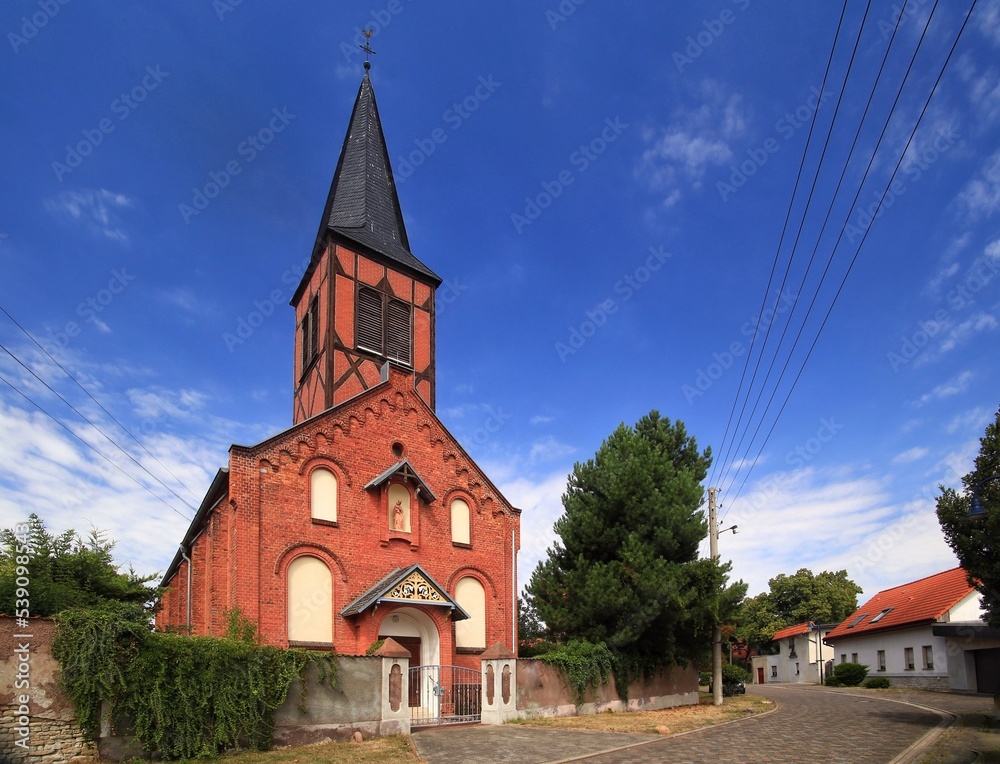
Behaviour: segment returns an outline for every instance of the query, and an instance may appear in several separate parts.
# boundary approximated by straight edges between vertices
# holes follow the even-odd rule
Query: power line
[[[816,188],[824,163],[838,115],[843,102],[857,53],[871,6],[871,0],[869,0],[854,43],[844,81],[844,86],[841,90],[826,135],[818,162],[799,222],[796,233],[778,291],[775,307],[775,315],[777,315],[777,301],[784,290],[807,217],[812,203]],[[750,382],[747,388],[746,396],[730,445],[731,449],[741,422],[759,370],[775,322],[771,321],[767,325],[763,342],[761,346]],[[771,368],[780,351],[781,342],[780,338],[764,379],[761,383],[760,390],[749,415],[746,426],[733,454],[733,464],[742,446],[743,441],[752,421],[762,394],[766,387]],[[724,458],[720,472],[719,484],[723,481],[727,473],[727,460]],[[787,215],[784,224],[779,245],[779,251],[786,234],[790,216]],[[791,321],[794,309],[794,304],[785,323],[786,330]],[[797,192],[799,178],[797,178],[795,189],[793,193],[793,199]],[[819,111],[819,103],[814,114],[814,123]],[[808,267],[803,278],[803,284],[808,273]],[[808,152],[808,143],[805,151]],[[831,51],[831,62],[833,52]],[[749,353],[747,361],[749,362]]]
[[[1,305],[0,310],[65,374],[120,428],[168,474],[190,493],[194,497],[198,500],[199,496],[165,465],[121,422],[85,387],[81,384],[73,374],[69,371],[23,326]]]
[[[753,446],[756,437],[764,423],[764,418],[772,403],[776,394],[781,380],[791,361],[792,355],[805,328],[806,322],[811,314],[823,284],[834,260],[850,218],[851,211],[853,211],[867,180],[876,157],[886,134],[894,113],[911,72],[918,54],[925,38],[939,1],[935,0],[935,3],[924,27],[923,31],[911,57],[906,72],[898,89],[894,100],[875,146],[855,195],[850,204],[847,221],[845,221],[845,225],[841,227],[840,233],[831,251],[830,257],[825,268],[811,300],[805,316],[798,331],[792,347],[784,364],[766,405],[765,410],[755,429],[747,448],[746,455],[748,455]],[[828,312],[817,334],[817,339],[823,328],[836,301],[836,297],[828,310]],[[809,356],[807,355],[788,393],[789,396],[794,387]],[[770,430],[768,436],[776,424],[777,420],[784,408],[783,404]],[[728,491],[736,481],[736,474],[730,484],[725,490],[728,494]],[[903,152],[900,156],[900,163],[905,155],[905,147]],[[836,193],[831,203],[831,209],[836,200]],[[750,468],[747,474],[748,477],[753,468],[753,463]],[[860,250],[860,244],[855,256],[855,261]],[[847,276],[850,272],[850,267],[844,277],[845,282]],[[747,482],[745,477],[741,487]],[[932,90],[927,102],[933,94]],[[841,290],[838,290],[837,295],[838,297]],[[919,120],[914,128],[919,125]],[[867,230],[870,230],[871,224],[870,224]],[[812,345],[815,346],[815,339]],[[841,288],[844,286],[842,281]],[[875,221],[873,217],[872,223]],[[811,347],[809,352],[811,355]]]
[[[813,351],[849,276],[858,258],[874,222],[874,215],[872,222],[866,229],[830,306],[803,362],[761,446],[755,459],[740,485],[732,501],[735,502],[746,483],[760,454],[768,441],[782,413],[801,374]],[[876,211],[880,208],[897,175],[908,150],[955,51],[978,0],[973,0],[971,5],[935,81],[934,85],[922,108],[917,120],[900,155],[892,174],[881,195]]]
[[[762,315],[767,302],[767,296],[771,286],[780,256],[781,248],[793,207],[799,184],[806,161],[813,132],[819,114],[819,102],[814,111],[796,178],[776,251],[758,315]],[[747,370],[757,336],[756,327],[752,337],[735,399],[731,410],[722,442],[724,446],[729,432],[729,428],[739,400]],[[829,55],[820,90],[821,94],[825,88],[842,28],[848,2],[844,1],[837,29]],[[735,428],[738,429],[746,403],[745,401]],[[714,463],[709,481],[711,486],[716,469]],[[727,461],[732,441],[723,459],[723,463]]]
[[[128,473],[119,465],[114,462],[90,443],[74,432],[64,423],[53,415],[23,392],[1,374],[0,379],[22,397],[51,419],[57,424],[103,459],[129,479],[145,490],[151,495],[186,520],[191,519],[178,510],[144,484]]]
[[[173,495],[194,511],[195,507],[151,472],[98,426],[98,425],[77,409],[64,397],[29,367],[11,351],[0,342],[0,349],[5,352],[30,374],[94,429],[137,466]]]
[[[857,147],[859,138],[865,122],[868,116],[868,112],[875,97],[875,93],[878,88],[884,69],[893,45],[896,39],[896,32],[899,28],[899,24],[903,17],[901,13],[899,18],[896,22],[896,26],[893,28],[892,35],[882,57],[882,61],[877,74],[870,93],[859,123],[858,128],[854,133],[854,137],[847,155],[847,159],[845,162],[832,197],[821,227],[819,233],[816,238],[816,242],[809,257],[809,262],[799,284],[799,290],[801,291],[802,287],[805,283],[811,270],[817,254],[831,216],[836,202],[840,195],[840,189],[842,188],[845,177],[852,158]],[[750,443],[747,447],[747,454],[753,446],[753,443],[767,414],[770,409],[775,394],[784,376],[796,347],[798,347],[798,342],[800,338],[814,306],[817,298],[832,264],[836,251],[836,245],[835,245],[825,268],[819,282],[816,286],[816,290],[811,301],[794,340],[791,348],[788,352],[788,356],[775,384],[774,390],[771,394],[766,405],[752,437]],[[789,314],[788,318],[778,340],[778,346],[772,358],[760,390],[754,403],[754,407],[750,417],[751,421],[764,392],[764,387],[771,376],[771,372],[774,368],[774,365],[778,358],[779,352],[792,321],[792,318],[799,303],[796,302]],[[904,77],[896,96],[896,101],[898,101],[900,93],[905,85],[907,77]],[[878,150],[878,143],[876,146],[868,165],[869,170]],[[892,112],[895,107],[895,102],[887,117],[886,127],[892,119]],[[858,190],[859,195],[867,177],[867,169],[865,175],[862,179],[861,185]],[[851,205],[852,210],[858,198],[856,195]],[[919,42],[914,53],[914,59],[920,47]],[[929,25],[931,19],[934,15],[933,9],[927,23]],[[722,482],[725,480],[725,476],[719,481]],[[937,9],[937,1],[933,7]],[[742,438],[739,445],[744,444]],[[883,127],[883,136],[885,131],[885,127]],[[924,26],[925,31],[928,26]],[[911,57],[911,67],[913,60]],[[906,73],[909,74],[909,68]],[[842,230],[841,237],[843,234],[843,228]],[[735,478],[731,482],[735,482]],[[739,446],[736,450],[739,451]],[[839,244],[839,238],[837,244]]]

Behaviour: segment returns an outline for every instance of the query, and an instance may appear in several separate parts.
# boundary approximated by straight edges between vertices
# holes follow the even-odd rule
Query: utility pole
[[[722,705],[723,701],[722,674],[721,624],[716,623],[713,630],[712,661],[713,665],[712,672],[713,705],[718,706]],[[719,559],[718,537],[719,533],[716,504],[716,491],[715,487],[708,487],[709,514],[710,552],[712,559]]]

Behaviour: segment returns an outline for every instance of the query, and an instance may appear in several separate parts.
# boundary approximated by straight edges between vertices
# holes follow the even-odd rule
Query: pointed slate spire
[[[411,253],[394,181],[372,85],[366,68],[326,204],[323,221],[325,227],[439,283],[441,279]]]

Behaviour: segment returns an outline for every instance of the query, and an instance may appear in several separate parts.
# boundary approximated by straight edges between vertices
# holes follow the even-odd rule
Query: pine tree
[[[653,410],[632,428],[623,424],[604,442],[592,460],[575,465],[563,498],[564,513],[554,525],[559,539],[548,551],[548,556],[536,569],[526,590],[551,636],[562,642],[582,639],[594,644],[605,643],[629,673],[687,661],[703,656],[710,645],[712,627],[730,613],[747,589],[742,582],[726,589],[729,565],[698,557],[699,544],[707,534],[707,521],[699,509],[703,496],[702,483],[711,462],[710,448],[700,454],[695,439],[687,434],[681,421],[673,423]]]
[[[988,426],[980,442],[980,451],[975,460],[973,470],[962,478],[964,489],[961,495],[953,489],[940,486],[942,492],[937,501],[937,515],[947,542],[956,553],[962,565],[981,593],[987,620],[994,627],[1000,627],[1000,480],[991,481],[982,486],[979,495],[986,513],[984,518],[973,520],[967,517],[973,489],[986,478],[1000,475],[1000,408],[994,419]]]

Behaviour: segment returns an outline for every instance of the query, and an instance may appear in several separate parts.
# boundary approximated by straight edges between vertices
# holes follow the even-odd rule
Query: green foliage
[[[385,641],[385,638],[374,641],[366,650],[365,655],[370,656],[374,655],[383,645]]]
[[[546,636],[545,627],[539,617],[532,598],[528,593],[523,597],[518,597],[518,633],[519,641],[532,641],[542,639]]]
[[[838,687],[842,686],[841,682],[837,678],[835,674],[825,678],[824,682],[825,686],[832,687]]]
[[[564,512],[554,526],[559,538],[532,575],[526,592],[550,636],[561,643],[579,639],[595,644],[605,643],[615,657],[615,676],[620,695],[633,677],[673,664],[683,664],[702,656],[711,640],[712,628],[734,611],[746,588],[742,583],[726,588],[729,565],[698,557],[698,546],[707,534],[707,523],[699,509],[703,495],[702,483],[711,460],[709,448],[701,452],[680,421],[673,423],[653,411],[632,427],[620,425],[589,461],[575,464],[563,501]]]
[[[247,643],[253,644],[257,643],[257,625],[243,614],[239,608],[233,608],[224,611],[223,617],[227,625],[226,633],[227,639]]]
[[[93,528],[85,538],[70,529],[54,537],[46,528],[44,522],[33,512],[26,522],[0,532],[0,612],[14,614],[24,608],[16,606],[19,600],[28,599],[30,616],[52,616],[70,607],[88,607],[111,601],[137,603],[152,613],[159,591],[146,585],[156,579],[156,575],[138,576],[133,569],[123,573],[118,571],[112,553],[116,542],[108,540],[105,532]],[[18,592],[17,577],[28,578],[27,598]]]
[[[518,651],[518,656],[524,658],[537,657],[549,653],[558,648],[558,643],[545,639],[536,639],[534,640],[528,640],[519,642]]]
[[[604,643],[594,644],[581,640],[573,640],[568,643],[560,646],[551,652],[538,656],[538,659],[561,670],[568,677],[577,705],[583,704],[587,688],[595,690],[606,683],[614,662],[614,656]]]
[[[857,595],[863,590],[847,576],[847,570],[827,571],[816,574],[804,567],[791,575],[781,574],[769,580],[769,591],[744,600],[738,611],[736,636],[761,653],[777,652],[777,646],[771,644],[775,632],[781,628],[811,621],[828,624],[840,623],[857,609]]]
[[[890,680],[886,677],[870,677],[864,683],[864,687],[870,689],[886,689],[890,688],[891,684]]]
[[[740,666],[733,664],[724,664],[722,668],[722,678],[724,684],[735,684],[741,682],[748,682],[750,679],[750,673]]]
[[[321,664],[321,680],[336,686],[334,656],[258,645],[246,640],[246,628],[236,629],[241,639],[193,637],[151,632],[144,609],[134,604],[109,603],[97,608],[68,610],[58,615],[53,654],[60,663],[63,686],[73,703],[82,729],[92,740],[97,738],[101,721],[101,701],[108,701],[107,718],[115,725],[124,721],[146,752],[158,752],[169,759],[214,755],[225,749],[248,746],[258,749],[268,748],[273,727],[273,711],[284,702],[292,680],[302,677],[309,661]]]
[[[953,489],[940,486],[941,494],[937,500],[937,515],[947,542],[955,552],[981,596],[986,619],[992,627],[1000,627],[1000,479],[984,484],[978,492],[987,516],[973,521],[967,517],[970,507],[973,488],[986,478],[1000,475],[1000,408],[994,420],[987,426],[972,470],[962,478],[964,489],[961,494]]]
[[[846,662],[834,665],[834,676],[838,683],[836,686],[845,686],[852,687],[859,686],[865,679],[867,675],[869,666],[851,662]]]

